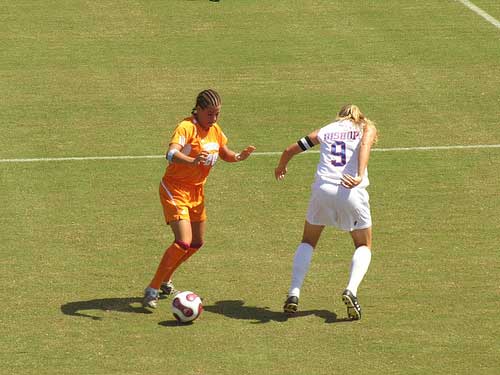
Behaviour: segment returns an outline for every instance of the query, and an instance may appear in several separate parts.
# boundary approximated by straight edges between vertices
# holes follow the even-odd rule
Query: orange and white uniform
[[[167,223],[178,220],[188,220],[194,222],[206,221],[206,215],[204,203],[204,184],[211,169],[217,161],[219,154],[219,149],[227,144],[227,138],[218,124],[214,124],[206,131],[198,124],[192,115],[179,123],[173,133],[170,144],[178,144],[182,146],[181,152],[194,158],[203,151],[207,151],[209,155],[204,165],[193,165],[177,163],[170,163],[167,168],[160,184],[160,198]]]

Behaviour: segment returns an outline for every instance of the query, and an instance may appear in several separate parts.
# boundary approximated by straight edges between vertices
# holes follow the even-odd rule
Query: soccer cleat
[[[353,320],[357,320],[361,319],[361,308],[360,306],[357,298],[350,290],[346,289],[342,294],[342,299],[347,308],[347,313],[349,318]]]
[[[144,294],[144,297],[142,303],[143,307],[156,308],[157,308],[158,298],[159,300],[159,294],[158,290],[150,287],[146,287]]]
[[[298,308],[299,298],[296,296],[289,296],[286,300],[283,308],[284,312],[288,314],[292,314],[296,313]]]
[[[160,287],[160,298],[166,298],[171,295],[176,294],[179,292],[176,290],[172,281],[167,281],[169,282],[163,282]]]

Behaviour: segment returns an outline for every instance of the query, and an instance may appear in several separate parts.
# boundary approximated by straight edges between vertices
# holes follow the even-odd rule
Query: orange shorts
[[[201,222],[206,220],[206,212],[204,202],[204,189],[203,185],[194,186],[190,185],[176,184],[162,180],[159,187],[160,200],[162,205],[165,218],[167,224],[173,221],[182,220],[187,220],[193,222]]]

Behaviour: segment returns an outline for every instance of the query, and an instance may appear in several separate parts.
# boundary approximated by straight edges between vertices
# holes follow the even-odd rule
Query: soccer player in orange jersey
[[[163,208],[165,219],[172,229],[175,238],[173,243],[166,249],[154,276],[144,293],[143,306],[153,308],[157,307],[160,289],[167,295],[173,291],[173,285],[171,279],[174,272],[180,265],[201,248],[204,240],[206,216],[204,194],[204,185],[209,172],[219,157],[226,162],[239,162],[247,159],[256,148],[250,145],[237,154],[227,147],[227,138],[217,122],[221,109],[221,99],[218,93],[210,88],[199,93],[191,116],[185,119],[177,125],[171,139],[166,157],[169,162],[159,187],[160,198]]]

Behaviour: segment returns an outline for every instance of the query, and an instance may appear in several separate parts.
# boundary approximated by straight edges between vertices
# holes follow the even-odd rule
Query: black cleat
[[[177,294],[178,292],[175,288],[173,283],[171,282],[173,281],[169,281],[167,282],[163,282],[160,287],[160,293],[159,298],[163,299],[166,298],[171,295]]]
[[[357,320],[361,319],[361,308],[358,301],[357,297],[353,295],[353,294],[350,290],[346,289],[342,294],[342,299],[344,303],[347,307],[347,313],[349,318],[353,320]]]
[[[285,313],[289,314],[293,314],[297,312],[299,300],[300,299],[296,296],[289,296],[285,302],[283,309]]]

